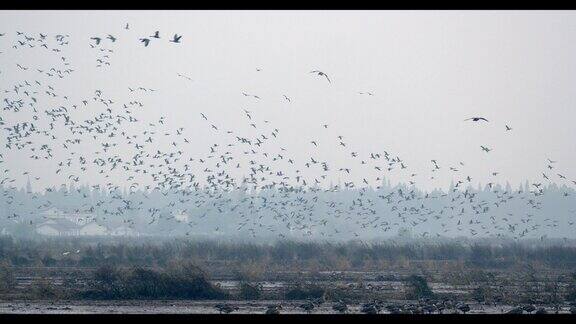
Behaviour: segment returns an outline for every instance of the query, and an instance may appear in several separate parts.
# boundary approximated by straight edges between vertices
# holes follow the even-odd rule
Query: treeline
[[[546,266],[570,268],[576,267],[576,246],[560,245],[532,245],[511,242],[496,245],[480,241],[468,243],[454,241],[434,244],[412,241],[404,243],[389,241],[368,244],[356,242],[336,243],[303,242],[295,241],[281,241],[271,244],[261,244],[208,241],[196,241],[176,239],[159,241],[139,239],[108,241],[93,239],[52,239],[43,241],[31,240],[17,240],[11,237],[0,237],[0,262],[15,267],[99,267],[103,265],[154,267],[165,267],[175,260],[187,261],[202,264],[217,262],[227,262],[231,264],[253,264],[271,269],[294,269],[314,265],[315,269],[332,270],[364,269],[388,263],[408,261],[457,261],[474,267],[505,268],[524,263],[538,263]]]
[[[551,184],[542,186],[542,194],[536,195],[533,187],[527,183],[515,189],[511,185],[474,188],[470,183],[456,188],[452,185],[448,191],[437,190],[426,192],[405,184],[391,185],[384,181],[379,188],[341,188],[337,190],[315,190],[300,188],[288,192],[270,188],[256,192],[237,190],[222,192],[212,192],[202,189],[189,192],[170,190],[135,191],[117,190],[109,192],[88,186],[64,186],[34,193],[31,188],[0,187],[0,232],[24,238],[37,236],[36,227],[46,221],[45,212],[83,214],[87,221],[94,221],[111,229],[127,227],[143,235],[183,237],[200,236],[208,237],[223,236],[250,237],[255,240],[269,241],[281,236],[289,239],[310,238],[344,241],[356,238],[372,239],[395,236],[402,228],[410,228],[414,235],[450,237],[463,236],[474,237],[507,236],[520,239],[545,237],[574,238],[573,205],[575,192],[573,188]],[[475,204],[464,195],[464,191],[475,197]]]

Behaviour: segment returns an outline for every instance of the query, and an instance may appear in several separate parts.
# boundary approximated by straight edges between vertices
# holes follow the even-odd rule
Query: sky
[[[418,185],[425,189],[447,187],[456,177],[471,176],[474,183],[501,182],[516,185],[527,180],[541,180],[548,158],[557,161],[556,171],[567,176],[568,180],[552,179],[567,185],[576,178],[576,171],[570,167],[576,164],[575,93],[576,69],[576,12],[570,11],[145,11],[0,11],[0,67],[0,89],[11,89],[15,83],[33,79],[33,72],[22,73],[15,64],[38,68],[48,68],[60,59],[60,54],[41,54],[35,50],[11,50],[17,32],[70,35],[70,45],[63,53],[75,71],[70,77],[50,82],[58,91],[68,93],[71,98],[92,97],[96,89],[118,102],[131,99],[128,87],[145,87],[157,90],[141,96],[146,105],[138,114],[142,121],[155,122],[164,115],[166,132],[183,126],[192,143],[186,150],[192,156],[201,156],[214,143],[225,143],[222,134],[215,134],[201,117],[201,112],[222,129],[251,131],[243,109],[248,109],[257,121],[268,120],[271,126],[280,130],[279,143],[302,161],[311,157],[329,161],[337,168],[352,164],[351,157],[339,147],[335,137],[342,135],[349,148],[364,156],[385,150],[402,159],[409,168],[385,175],[394,182],[408,180],[411,173],[417,173]],[[65,182],[61,176],[53,173],[56,162],[37,162],[18,152],[4,150],[5,168],[42,175],[36,187]],[[104,43],[112,50],[109,67],[96,68],[98,53],[90,47],[92,36],[117,36],[116,43]],[[152,34],[160,30],[161,39],[145,48],[138,39]],[[376,176],[375,170],[354,168],[356,180]],[[78,147],[77,155],[90,155],[95,147],[88,142]],[[97,174],[87,174],[81,181],[96,184],[102,181]],[[181,45],[166,41],[174,34],[183,35]],[[474,116],[486,117],[489,123],[463,121]],[[310,73],[313,69],[325,72],[332,82]],[[88,109],[74,113],[81,118],[95,113]],[[432,159],[437,160],[442,170],[432,173]],[[242,92],[258,95],[261,100],[243,96]],[[447,169],[451,166],[460,168],[458,176]],[[171,145],[167,140],[154,143],[159,147]],[[336,172],[331,181],[344,180]],[[491,148],[490,153],[482,152],[481,145]],[[363,95],[358,92],[372,92],[373,96]],[[62,152],[55,148],[55,157]]]

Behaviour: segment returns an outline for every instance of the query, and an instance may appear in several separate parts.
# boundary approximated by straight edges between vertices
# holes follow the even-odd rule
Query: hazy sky
[[[258,121],[266,120],[282,134],[278,142],[303,161],[312,156],[329,161],[337,168],[351,163],[349,154],[339,148],[336,136],[341,134],[350,148],[364,155],[385,150],[405,161],[409,169],[386,175],[394,181],[407,180],[410,173],[418,173],[418,183],[425,188],[447,186],[456,175],[447,169],[463,161],[465,165],[458,176],[470,175],[475,183],[510,181],[515,186],[525,179],[540,179],[548,158],[559,161],[555,170],[576,181],[576,131],[574,127],[576,96],[576,12],[446,11],[97,11],[35,12],[4,11],[0,15],[0,57],[0,89],[11,89],[15,83],[34,79],[34,73],[24,74],[16,67],[16,63],[35,68],[48,68],[61,57],[57,54],[38,55],[39,51],[11,50],[17,31],[33,34],[70,34],[70,45],[63,53],[76,71],[69,78],[48,82],[61,92],[77,98],[90,97],[97,88],[117,102],[131,98],[127,87],[144,86],[158,91],[141,97],[147,104],[139,114],[142,121],[156,122],[160,116],[166,116],[165,130],[184,127],[192,143],[190,155],[204,155],[209,146],[221,140],[200,117],[201,112],[222,129],[251,130],[242,109],[248,109]],[[58,175],[42,171],[46,164],[33,163],[22,154],[4,150],[6,168],[43,173],[43,184],[64,182]],[[96,68],[97,52],[89,46],[92,36],[116,35],[117,43],[105,45],[113,50],[110,67]],[[137,39],[152,35],[158,29],[162,39],[145,48]],[[374,171],[356,167],[356,178],[375,177]],[[326,72],[333,83],[308,73],[316,69]],[[485,116],[490,123],[463,122],[471,116]],[[175,33],[183,35],[182,44],[173,44],[166,41]],[[436,159],[443,170],[433,173],[431,159]],[[87,146],[77,154],[88,154],[95,148]],[[261,100],[242,96],[242,92],[258,95]],[[481,151],[480,144],[493,149],[489,154]],[[190,76],[192,82],[178,76],[178,72]],[[311,139],[318,141],[318,149],[310,144]],[[357,94],[369,90],[374,96]],[[291,98],[290,103],[283,99],[283,94]],[[506,124],[514,129],[507,133]]]

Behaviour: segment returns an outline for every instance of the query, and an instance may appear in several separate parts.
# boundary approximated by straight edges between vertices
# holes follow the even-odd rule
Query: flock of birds
[[[457,301],[447,298],[438,300],[436,299],[425,298],[419,300],[414,303],[387,303],[377,300],[361,303],[357,311],[366,314],[379,314],[385,312],[390,314],[466,314],[472,310],[469,304],[461,301]],[[527,304],[514,307],[505,313],[508,314],[548,314],[551,312],[543,307],[537,307],[531,304]],[[322,298],[310,299],[297,305],[298,308],[309,314],[323,305],[326,301]],[[332,303],[331,308],[334,312],[343,314],[354,312],[351,308],[351,303],[343,300],[339,300]],[[238,306],[228,303],[219,303],[213,307],[221,314],[229,314],[240,309]],[[281,313],[283,309],[282,304],[271,304],[266,306],[265,314],[272,315],[276,315]],[[570,314],[576,314],[576,304],[574,302],[569,309]],[[560,309],[559,304],[554,307],[554,311],[557,315]]]
[[[151,41],[161,39],[160,32],[161,31],[155,31],[153,35],[145,37],[139,38],[139,41],[144,44],[145,47],[149,46]],[[95,42],[95,45],[100,45],[100,44],[104,39],[108,39],[109,40],[113,43],[117,41],[117,37],[114,36],[110,34],[106,34],[108,35],[104,38],[96,36],[89,38]],[[182,38],[182,35],[174,34],[172,38],[168,41],[170,42],[175,43],[180,43]],[[126,24],[125,28],[123,29],[129,30],[129,24]]]
[[[94,36],[89,39],[94,42],[90,46],[90,47],[99,51],[102,55],[97,58],[97,67],[107,66],[111,66],[110,57],[111,53],[114,53],[114,50],[110,48],[104,46],[106,40],[110,45],[117,42],[118,38],[119,37],[109,34],[108,33],[105,37],[101,36]],[[155,31],[153,35],[145,37],[139,38],[139,41],[145,46],[143,47],[148,47],[152,41],[161,40],[160,31]],[[172,38],[168,42],[175,43],[181,43],[182,35],[174,34]],[[129,30],[129,24],[126,24],[124,30]]]
[[[545,194],[544,183],[576,184],[556,169],[556,161],[548,160],[542,182],[533,183],[528,190],[510,190],[496,189],[496,182],[488,182],[491,197],[481,197],[471,189],[472,178],[461,171],[465,163],[448,167],[457,182],[449,193],[424,193],[417,189],[417,174],[395,153],[385,150],[364,155],[356,151],[342,134],[334,134],[331,141],[310,138],[310,156],[305,160],[299,160],[280,144],[281,130],[268,120],[262,120],[252,111],[242,108],[245,129],[229,129],[210,118],[208,112],[197,112],[197,118],[204,123],[215,142],[199,157],[191,157],[188,153],[200,151],[192,139],[186,137],[184,128],[171,128],[165,116],[153,122],[141,120],[139,114],[145,107],[145,97],[157,91],[143,86],[127,88],[128,100],[120,101],[107,95],[101,88],[79,99],[58,88],[58,81],[77,72],[65,54],[70,35],[31,35],[17,31],[12,50],[43,50],[59,57],[53,66],[38,68],[15,63],[19,76],[12,75],[17,81],[2,90],[2,114],[0,120],[3,136],[0,166],[16,152],[36,162],[53,161],[58,165],[52,172],[46,169],[36,174],[29,170],[1,169],[0,181],[4,197],[10,205],[14,199],[9,190],[21,176],[40,180],[42,173],[54,172],[67,182],[81,183],[85,176],[96,173],[107,185],[93,185],[91,189],[108,192],[108,197],[95,201],[85,193],[72,209],[77,212],[99,213],[96,222],[111,217],[123,218],[129,227],[135,225],[128,215],[135,213],[146,216],[150,225],[160,220],[180,223],[170,211],[179,210],[202,217],[235,214],[240,218],[236,228],[256,236],[259,231],[270,231],[282,239],[286,236],[275,227],[263,223],[265,218],[290,231],[297,231],[308,237],[317,233],[329,239],[341,231],[350,231],[356,237],[362,237],[361,229],[373,229],[385,232],[404,226],[424,227],[433,221],[441,223],[443,233],[455,228],[461,235],[497,235],[510,234],[518,239],[545,226],[559,227],[557,220],[537,218],[533,212],[543,208],[539,198]],[[113,49],[106,47],[119,41],[119,37],[110,35],[90,37],[89,47],[99,52],[98,67],[109,65]],[[371,188],[380,189],[386,173],[407,172],[409,185],[384,194]],[[354,164],[338,165],[318,157],[314,150],[320,146],[327,146],[353,159]],[[512,216],[496,219],[491,212],[514,202],[519,202],[530,209],[513,221]],[[37,202],[32,211],[38,213],[53,206],[52,202],[41,194],[31,193]],[[160,192],[167,203],[147,208],[143,207],[153,192]],[[161,39],[160,32],[156,30],[152,35],[138,39],[146,47]],[[352,180],[352,174],[365,174],[364,169],[379,173],[375,178],[363,177],[361,182]],[[354,224],[354,228],[345,225],[340,229],[327,226],[334,218]],[[323,71],[313,70],[308,73],[332,84],[333,80]],[[432,180],[436,171],[447,168],[434,158],[431,162]],[[490,122],[486,117],[476,116],[464,120],[477,124]],[[318,130],[332,134],[329,124],[320,124]],[[333,185],[330,181],[336,177],[346,179],[342,185]],[[180,43],[183,36],[175,34],[168,42]],[[126,196],[118,193],[124,184],[130,189]],[[17,220],[27,216],[13,213],[7,217]],[[0,35],[0,47],[6,43],[6,32]],[[259,96],[242,92],[242,96],[261,100]],[[479,148],[488,155],[493,150],[486,145]],[[82,153],[79,147],[93,149],[89,154]],[[283,94],[284,100],[290,105],[291,98]],[[54,191],[54,187],[46,187],[44,193]],[[373,92],[363,92],[357,94],[374,96]],[[505,125],[505,132],[513,131],[511,126]],[[188,76],[178,73],[178,77],[191,80]],[[187,224],[192,230],[197,223],[191,222]],[[422,232],[422,237],[434,235],[428,232]],[[353,195],[342,198],[343,191]],[[567,197],[571,194],[567,189],[563,195]]]

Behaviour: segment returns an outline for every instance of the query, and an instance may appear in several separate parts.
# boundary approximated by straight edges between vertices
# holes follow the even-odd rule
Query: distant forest
[[[27,188],[0,187],[0,229],[3,233],[21,237],[34,237],[36,226],[46,221],[46,212],[52,209],[58,213],[83,215],[86,219],[108,227],[127,226],[142,235],[194,237],[213,237],[217,239],[240,239],[245,238],[267,240],[292,239],[343,240],[375,240],[395,237],[433,239],[465,237],[496,237],[516,239],[526,238],[544,240],[548,238],[567,239],[576,238],[573,222],[576,211],[575,191],[571,188],[550,184],[537,190],[527,182],[518,188],[497,185],[474,188],[470,184],[456,188],[453,184],[448,191],[423,192],[414,187],[403,184],[392,186],[384,181],[380,188],[337,188],[333,189],[305,188],[291,190],[270,188],[254,192],[247,189],[216,192],[212,190],[132,191],[126,189],[111,191],[100,190],[98,186],[63,186],[33,193],[29,182]]]
[[[191,262],[204,267],[233,265],[240,270],[261,271],[265,269],[272,271],[313,269],[326,271],[347,270],[376,270],[389,267],[406,267],[410,261],[418,269],[417,262],[448,262],[454,266],[459,265],[479,268],[506,269],[543,266],[554,269],[576,269],[576,245],[574,241],[564,245],[534,241],[515,242],[508,240],[469,240],[438,242],[432,243],[420,240],[401,242],[390,240],[372,243],[352,242],[341,243],[289,241],[261,244],[207,240],[161,239],[140,238],[136,239],[72,238],[47,239],[43,241],[19,239],[0,235],[0,264],[15,266],[40,267],[99,267],[105,265],[124,266],[165,267],[174,262]]]

